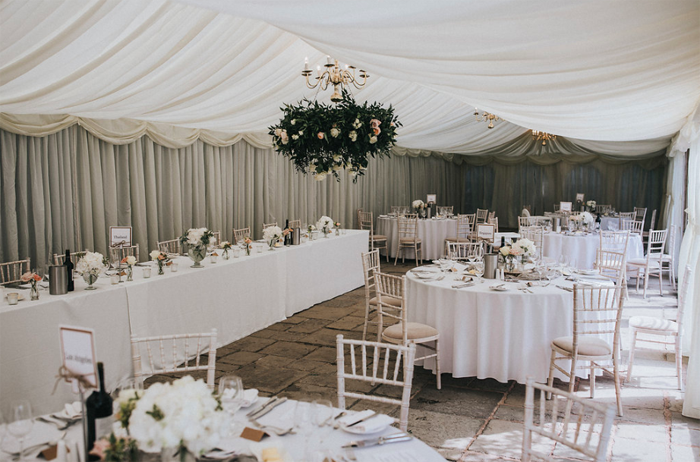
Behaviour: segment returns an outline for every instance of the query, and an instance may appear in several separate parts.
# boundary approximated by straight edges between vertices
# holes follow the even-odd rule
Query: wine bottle
[[[505,247],[505,236],[501,236],[501,243],[500,247],[502,248]]]
[[[71,257],[70,250],[66,249],[65,253],[64,266],[66,266],[67,272],[67,292],[74,291],[74,284],[73,273],[74,265],[72,261],[71,262]]]
[[[92,450],[96,438],[111,434],[113,407],[113,401],[111,397],[105,390],[104,373],[104,367],[102,362],[98,362],[99,388],[88,397],[85,404],[87,419],[87,444],[88,450]],[[100,457],[90,456],[89,461],[98,460]]]
[[[285,246],[289,246],[291,243],[291,239],[290,241],[291,235],[289,232],[288,234],[284,236],[284,244]],[[289,229],[289,219],[287,219],[285,225],[285,230]]]

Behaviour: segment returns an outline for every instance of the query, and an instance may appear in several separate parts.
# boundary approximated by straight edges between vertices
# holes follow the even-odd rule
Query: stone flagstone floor
[[[292,398],[327,398],[336,403],[336,335],[343,334],[346,338],[361,339],[364,316],[364,287],[334,298],[217,350],[216,378],[232,373],[239,375],[247,388],[258,388],[263,396],[280,394]],[[409,417],[409,431],[437,450],[448,460],[463,461],[519,460],[522,438],[524,386],[513,382],[503,384],[490,379],[463,378],[457,379],[443,373],[443,390],[437,390],[434,375],[416,366]],[[636,353],[633,381],[623,384],[622,395],[624,417],[616,419],[607,460],[618,462],[675,462],[700,460],[700,421],[681,416],[682,394],[676,387],[674,354],[653,351]],[[630,299],[625,306],[622,325],[623,369],[626,370],[627,350],[627,320],[636,314],[661,316],[664,305],[668,315],[675,316],[676,296],[668,291],[663,298],[658,295],[658,283],[650,282],[649,299],[645,300],[630,287]],[[616,403],[612,379],[603,377],[596,381],[596,400]],[[370,408],[398,417],[398,407],[364,401],[348,401],[348,408],[358,410]],[[408,263],[395,266],[383,263],[382,270],[395,274],[403,274],[414,266]],[[361,391],[391,396],[391,389],[367,384]],[[577,392],[588,397],[588,382],[584,380],[577,383]],[[165,376],[155,376],[152,381],[173,380]]]

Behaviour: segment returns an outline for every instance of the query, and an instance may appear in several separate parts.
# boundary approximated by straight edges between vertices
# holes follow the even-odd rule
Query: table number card
[[[584,202],[584,197],[585,197],[584,193],[577,193],[576,196],[576,201],[579,202]]]
[[[430,204],[434,204],[437,202],[436,199],[436,194],[428,194],[427,197],[426,203]]]
[[[493,243],[495,236],[495,225],[491,224],[477,224],[477,238],[480,240],[484,240]]]
[[[97,365],[94,341],[94,331],[91,329],[59,325],[62,361],[65,372],[81,376],[94,388],[98,388],[97,377]],[[77,380],[72,380],[73,390],[76,394],[79,392]]]
[[[127,247],[132,246],[132,227],[128,226],[122,227],[114,226],[110,226],[110,246],[113,247],[117,246],[122,247]]]
[[[560,212],[571,212],[572,210],[572,202],[560,202]]]

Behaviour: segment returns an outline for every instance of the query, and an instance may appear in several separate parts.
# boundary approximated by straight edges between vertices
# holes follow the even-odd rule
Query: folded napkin
[[[377,414],[367,420],[348,428],[357,433],[372,433],[380,431],[395,422],[392,417],[382,414]],[[343,427],[351,424],[364,417],[371,415],[374,411],[370,410],[367,410],[344,416],[336,421]]]
[[[221,440],[213,450],[204,454],[203,458],[210,459],[229,459],[236,455],[245,453],[249,451],[249,443],[246,439],[238,438],[226,438]]]
[[[287,401],[282,404],[273,408],[272,410],[263,416],[255,419],[261,426],[270,426],[282,429],[290,428],[294,426],[294,415],[296,404],[294,401]]]
[[[66,403],[63,410],[53,414],[52,415],[60,418],[74,420],[80,418],[82,414],[82,407],[80,401],[76,401],[72,403]]]
[[[241,404],[241,407],[245,408],[250,406],[257,400],[259,391],[256,389],[245,389],[244,392]]]

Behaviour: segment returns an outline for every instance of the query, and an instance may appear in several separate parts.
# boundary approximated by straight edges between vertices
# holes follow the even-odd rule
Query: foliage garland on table
[[[331,174],[339,180],[338,172],[345,168],[356,183],[358,176],[362,176],[368,165],[369,157],[380,157],[387,155],[396,142],[396,129],[402,125],[394,114],[394,107],[384,108],[380,103],[358,104],[347,91],[343,89],[343,99],[333,106],[305,99],[295,105],[286,104],[282,109],[284,115],[278,124],[269,127],[269,133],[273,138],[273,142],[277,152],[290,158],[298,171],[313,174],[316,180],[321,181]]]

